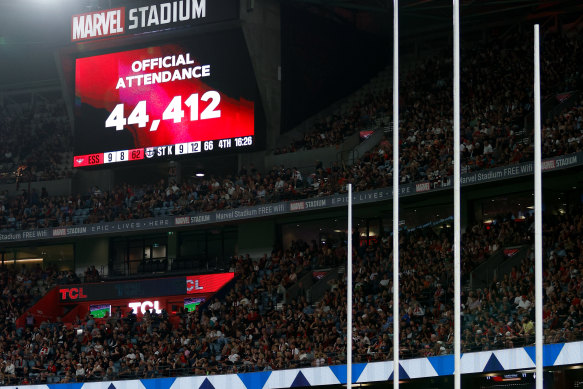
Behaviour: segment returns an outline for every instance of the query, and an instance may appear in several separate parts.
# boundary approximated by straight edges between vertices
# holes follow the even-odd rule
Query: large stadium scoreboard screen
[[[256,104],[258,94],[254,74],[241,30],[227,30],[185,38],[179,41],[79,57],[75,59],[75,140],[74,167],[82,167],[166,158],[192,157],[219,152],[244,150],[254,145]]]

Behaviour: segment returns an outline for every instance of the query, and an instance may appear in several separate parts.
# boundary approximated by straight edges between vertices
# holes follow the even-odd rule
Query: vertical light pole
[[[534,192],[535,232],[535,335],[536,389],[543,389],[543,307],[542,270],[543,266],[542,259],[542,188],[541,123],[540,74],[540,55],[539,24],[534,25],[534,105],[535,109],[534,122],[534,184],[535,190]]]
[[[399,350],[400,346],[399,337],[400,332],[399,325],[399,47],[398,24],[398,0],[394,0],[393,65],[393,195],[393,282],[393,388],[397,389],[399,386]]]
[[[346,354],[347,356],[347,388],[352,389],[352,233],[352,184],[348,183],[348,215],[347,238],[347,268],[346,272],[347,282],[347,334],[346,332],[347,346]]]
[[[454,112],[453,123],[454,180],[454,389],[461,389],[461,277],[461,232],[460,209],[460,180],[461,176],[460,165],[460,54],[459,37],[460,33],[459,28],[459,0],[453,0],[453,28],[454,32],[453,65],[454,80],[453,85],[453,108]]]

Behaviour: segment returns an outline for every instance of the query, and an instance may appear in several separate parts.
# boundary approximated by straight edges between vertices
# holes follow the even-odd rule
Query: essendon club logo
[[[74,162],[73,166],[75,167],[79,167],[97,165],[103,164],[103,153],[95,153],[97,154],[82,155],[78,156],[74,156]]]
[[[81,14],[72,16],[72,41],[77,41],[89,39],[101,38],[123,34],[125,31],[125,7],[118,8]]]

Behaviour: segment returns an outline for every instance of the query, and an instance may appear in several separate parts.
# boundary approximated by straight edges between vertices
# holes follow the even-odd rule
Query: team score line
[[[197,153],[201,152],[201,143],[202,142],[198,141],[196,142],[184,143],[175,145],[176,151],[175,150],[176,155],[180,155],[193,153]]]
[[[217,109],[219,105],[221,96],[217,91],[207,91],[199,98],[199,93],[193,93],[184,101],[184,105],[189,108],[190,112],[189,117],[191,121],[212,119],[221,117],[221,110]],[[106,120],[105,125],[106,128],[115,127],[117,131],[123,130],[125,125],[133,125],[137,124],[140,129],[146,127],[150,120],[150,115],[147,114],[147,106],[146,99],[138,102],[127,118],[125,116],[125,104],[121,103],[116,105]],[[185,115],[182,103],[182,96],[174,96],[162,114],[162,120],[171,120],[175,123],[181,122]],[[155,118],[149,131],[156,131],[160,120]],[[199,115],[199,101],[209,102]]]

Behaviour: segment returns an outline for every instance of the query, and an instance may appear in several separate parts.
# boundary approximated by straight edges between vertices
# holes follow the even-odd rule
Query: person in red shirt
[[[49,376],[53,376],[56,375],[57,369],[56,365],[54,364],[53,360],[49,360],[49,362],[46,369]]]

